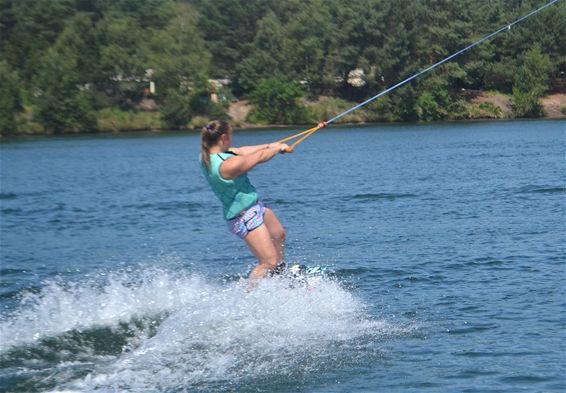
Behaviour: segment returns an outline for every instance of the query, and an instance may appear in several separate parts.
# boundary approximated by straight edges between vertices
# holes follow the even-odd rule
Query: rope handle
[[[289,146],[285,151],[289,153],[293,151],[297,145],[301,143],[311,135],[315,132],[327,126],[328,122],[322,121],[316,126],[307,130],[303,131],[291,136],[278,141],[278,143],[283,143],[294,139],[302,136],[302,137]]]

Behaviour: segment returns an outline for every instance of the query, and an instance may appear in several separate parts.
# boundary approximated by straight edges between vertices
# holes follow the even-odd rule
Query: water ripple
[[[404,198],[414,198],[418,196],[414,194],[402,193],[364,193],[362,194],[356,194],[347,198],[348,200],[359,201],[376,201],[383,200],[392,201]]]
[[[555,194],[566,193],[566,187],[562,186],[538,185],[529,185],[520,188],[516,191],[519,193],[526,193]]]

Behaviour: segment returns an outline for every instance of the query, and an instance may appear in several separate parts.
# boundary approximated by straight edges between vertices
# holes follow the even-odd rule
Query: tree
[[[253,47],[252,43],[256,34],[257,22],[265,16],[273,1],[259,0],[190,0],[189,2],[195,6],[201,15],[199,19],[198,26],[205,39],[208,50],[213,54],[215,67],[211,70],[213,78],[236,78],[238,74],[236,67],[242,60],[248,56]]]
[[[14,133],[16,126],[15,115],[23,109],[22,104],[22,100],[19,86],[20,82],[16,72],[4,61],[0,61],[0,132],[5,133]]]
[[[165,29],[155,33],[150,42],[149,49],[149,64],[153,70],[157,88],[157,95],[162,105],[161,116],[168,126],[175,129],[185,127],[195,113],[205,114],[199,111],[198,102],[204,97],[207,101],[207,81],[209,72],[211,56],[197,27],[197,14],[189,5],[177,5],[176,16],[170,20]]]
[[[56,133],[73,131],[77,132],[96,129],[96,120],[93,109],[90,88],[90,83],[98,68],[94,65],[97,54],[92,47],[95,41],[92,33],[94,29],[89,16],[85,14],[76,14],[67,24],[65,29],[43,57],[41,62],[42,66],[33,80],[34,92],[32,100],[37,106],[36,116],[46,129]]]
[[[119,17],[108,17],[98,23],[99,36],[102,43],[100,47],[100,56],[99,63],[105,77],[111,79],[118,79],[140,78],[144,76],[146,68],[148,55],[147,40],[147,35],[141,28],[137,20],[127,16]]]
[[[244,92],[248,92],[254,89],[261,80],[276,75],[285,75],[289,78],[292,78],[289,72],[289,62],[285,55],[286,38],[284,33],[284,29],[280,21],[274,13],[270,13],[258,23],[258,30],[254,40],[254,49],[249,56],[244,59],[237,68],[238,74],[236,81],[237,87]]]
[[[80,84],[87,84],[100,79],[102,77],[99,62],[100,55],[94,23],[91,18],[90,14],[79,12],[69,19],[64,30],[59,35],[55,43],[50,47],[61,57],[71,59],[74,64],[77,79]]]
[[[519,117],[540,117],[543,113],[542,107],[538,101],[543,97],[547,90],[548,82],[548,78],[552,68],[549,57],[541,53],[540,46],[536,45],[524,55],[522,64],[517,72],[513,89],[512,101],[515,114]]]
[[[165,108],[164,119],[174,119],[173,111],[178,109],[180,118],[169,124],[185,124],[191,115],[224,116],[222,105],[212,105],[207,97],[208,77],[232,79],[232,92],[239,96],[253,92],[267,79],[275,78],[286,83],[299,83],[311,97],[321,94],[359,102],[408,77],[540,6],[540,0],[491,0],[470,6],[467,0],[418,0],[403,2],[392,0],[189,0],[36,0],[32,1],[0,0],[0,57],[19,78],[18,89],[25,102],[30,102],[37,117],[48,123],[53,130],[92,126],[90,95],[94,96],[96,109],[115,106],[137,110],[151,68],[157,91],[154,97],[159,107]],[[550,60],[551,76],[559,78],[566,65],[566,2],[561,1],[448,62],[453,68],[440,67],[430,73],[434,79],[422,77],[388,95],[388,99],[367,112],[378,118],[408,120],[454,118],[460,111],[457,93],[463,90],[496,90],[513,94],[513,103],[517,116],[536,116],[542,114],[538,100],[548,81],[531,77],[540,74],[537,67]],[[363,69],[362,82],[353,87],[347,80],[352,70]],[[538,44],[542,58],[527,60],[523,54]],[[10,118],[11,105],[4,101],[4,119]],[[83,122],[77,114],[86,114]],[[0,88],[10,89],[4,82]]]
[[[41,65],[41,59],[50,46],[54,44],[58,36],[64,29],[67,21],[74,13],[73,0],[57,0],[15,1],[11,0],[4,4],[0,3],[0,19],[2,24],[0,46],[2,50],[2,57],[14,68],[18,70],[23,84],[27,85],[34,76]]]
[[[296,75],[297,79],[303,81],[311,94],[315,94],[323,88],[325,80],[324,69],[326,59],[325,55],[328,51],[333,33],[336,29],[333,25],[329,5],[321,0],[314,0],[305,2],[300,2],[297,10],[290,17],[285,30],[287,41],[284,51],[284,57],[289,63],[290,75]]]
[[[184,94],[174,89],[169,89],[167,92],[167,98],[160,111],[161,115],[161,118],[170,129],[179,129],[187,126],[188,122],[193,118],[193,111],[191,107],[191,96],[187,93]]]
[[[300,103],[299,98],[303,95],[303,91],[300,86],[281,77],[273,77],[261,81],[251,96],[251,102],[257,105],[252,115],[257,117],[261,120],[276,124],[295,124],[304,123],[307,119],[307,112],[305,107]]]
[[[42,59],[43,66],[34,80],[36,92],[33,100],[38,110],[36,116],[46,129],[57,133],[73,131],[78,132],[88,130],[96,129],[96,120],[92,107],[91,96],[85,85],[81,85],[77,67],[77,57],[64,57],[52,47]]]
[[[198,14],[190,7],[182,4],[177,6],[176,16],[170,20],[167,26],[162,31],[157,31],[152,35],[149,43],[148,64],[154,71],[154,78],[158,89],[165,92],[171,89],[178,91],[186,91],[197,88],[204,88],[209,74],[211,55],[206,48],[201,34],[197,27]]]

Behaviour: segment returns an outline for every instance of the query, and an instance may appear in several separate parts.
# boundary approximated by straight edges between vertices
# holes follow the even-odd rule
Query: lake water
[[[255,292],[245,293],[243,276],[255,262],[244,243],[227,231],[218,204],[198,169],[199,138],[196,134],[130,134],[1,141],[1,178],[0,391],[15,392],[379,392],[565,392],[566,383],[565,121],[517,121],[352,127],[330,127],[320,131],[288,155],[280,156],[251,172],[250,179],[287,228],[287,261],[328,266],[333,272],[311,290],[289,284],[285,279],[265,280]],[[267,143],[290,135],[292,131],[236,131],[234,145]]]

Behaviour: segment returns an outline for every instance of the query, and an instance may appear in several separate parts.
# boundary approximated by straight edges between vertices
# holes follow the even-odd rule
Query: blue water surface
[[[253,294],[243,291],[245,280],[239,280],[255,262],[244,243],[227,231],[219,204],[202,177],[198,163],[199,137],[197,133],[125,134],[3,140],[0,144],[1,269],[0,298],[0,391],[148,391],[171,392],[214,391],[263,392],[562,392],[566,390],[566,306],[565,171],[566,121],[511,121],[417,125],[341,126],[321,130],[288,155],[280,156],[250,172],[252,182],[287,230],[287,261],[328,266],[333,272],[310,289],[274,279],[266,281]],[[235,146],[272,142],[296,130],[239,130],[234,137]]]

